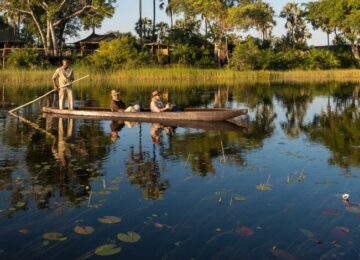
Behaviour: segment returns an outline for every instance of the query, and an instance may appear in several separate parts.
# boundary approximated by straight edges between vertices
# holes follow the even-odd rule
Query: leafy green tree
[[[251,70],[258,69],[258,59],[261,52],[260,50],[251,37],[250,39],[236,46],[232,54],[229,65],[231,69],[232,68],[238,70]]]
[[[117,0],[91,0],[71,1],[65,0],[61,1],[49,0],[29,0],[23,1],[1,0],[0,3],[0,11],[5,12],[17,12],[20,14],[29,18],[26,22],[31,22],[36,29],[42,44],[48,55],[58,55],[61,44],[64,38],[64,34],[69,32],[76,33],[79,28],[80,23],[76,22],[80,17],[84,20],[87,14],[103,18],[112,16],[114,12],[114,4]],[[70,23],[73,28],[67,27]]]
[[[340,1],[334,0],[321,0],[316,2],[311,2],[307,4],[308,15],[308,19],[314,24],[329,32],[334,31],[336,36],[340,36],[344,38],[351,46],[352,51],[353,55],[356,60],[360,60],[359,48],[360,42],[360,1],[356,0],[344,0]]]
[[[135,24],[135,30],[136,32],[142,40],[151,41],[153,40],[153,21],[150,19],[146,17],[144,17]]]
[[[247,30],[253,27],[256,28],[256,25],[259,25],[259,18],[263,18],[263,16],[258,14],[266,7],[261,1],[255,0],[240,1],[234,0],[183,0],[181,1],[175,1],[173,8],[174,12],[180,12],[195,15],[199,15],[203,17],[210,32],[210,36],[214,44],[214,53],[219,65],[229,58],[228,51],[228,42],[227,37],[232,31]]]
[[[161,44],[162,43],[165,41],[169,34],[169,28],[168,24],[164,22],[161,22],[156,25],[156,29],[158,40]]]
[[[306,40],[312,36],[306,26],[305,19],[305,12],[295,3],[287,3],[283,8],[280,14],[280,17],[285,18],[286,22],[285,27],[287,30],[286,40],[287,40],[289,45],[293,48],[302,48],[306,46]]]
[[[170,28],[172,31],[174,23],[173,22],[173,6],[175,1],[173,0],[167,0],[167,4],[166,9],[165,6],[165,0],[160,0],[160,4],[159,6],[162,11],[165,8],[166,15],[167,14],[170,18]]]
[[[117,39],[107,42],[101,42],[100,47],[97,52],[90,57],[90,61],[98,68],[105,69],[116,69],[123,68],[132,67],[137,65],[148,64],[152,62],[152,58],[151,54],[145,51],[142,51],[136,42],[136,38],[130,34],[126,34],[121,36]]]
[[[256,8],[253,14],[253,18],[255,19],[255,24],[257,31],[261,32],[262,40],[268,40],[271,38],[271,34],[274,26],[276,25],[276,21],[274,20],[275,14],[275,12],[271,5],[267,3],[264,3],[260,2],[258,8]]]
[[[311,2],[306,5],[306,17],[308,21],[310,21],[314,29],[320,29],[325,32],[326,32],[327,36],[327,41],[328,47],[330,44],[330,40],[329,35],[330,37],[331,32],[333,32],[335,28],[330,27],[330,19],[331,19],[327,11],[330,7],[327,5],[330,4],[323,1],[319,1],[321,2]]]

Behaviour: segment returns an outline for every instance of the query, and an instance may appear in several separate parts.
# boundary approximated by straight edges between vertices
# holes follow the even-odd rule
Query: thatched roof
[[[110,41],[116,39],[117,37],[114,33],[110,33],[103,35],[101,35],[93,33],[86,38],[73,43],[74,44],[76,45],[81,44],[97,44],[104,41]]]
[[[0,30],[0,43],[24,43],[24,41],[19,38],[20,37],[15,36],[13,31],[10,29],[6,29],[8,30]]]

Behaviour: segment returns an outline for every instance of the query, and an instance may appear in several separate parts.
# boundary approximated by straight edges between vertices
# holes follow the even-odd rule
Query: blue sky
[[[113,17],[104,21],[101,29],[97,29],[97,33],[104,33],[112,31],[129,32],[135,33],[134,30],[134,26],[138,18],[138,0],[118,0],[116,6],[116,11]],[[310,45],[327,45],[326,34],[320,31],[315,31],[315,32],[311,30],[312,38],[308,41]],[[282,0],[264,0],[272,5],[275,11],[277,16],[278,16],[283,6],[290,1]],[[272,33],[276,36],[280,36],[286,33],[284,26],[285,21],[280,18],[276,18],[277,24]],[[152,18],[152,0],[143,0],[143,16],[146,16]],[[170,23],[169,17],[167,17],[163,10],[157,9],[157,22],[162,21]],[[80,37],[75,40],[80,39],[85,37],[91,33],[90,31],[81,32]],[[299,4],[309,2],[309,0],[303,0],[301,1],[291,1]],[[255,31],[248,32],[253,35],[258,37],[260,35]],[[71,39],[70,42],[76,39]],[[310,24],[308,28],[311,28]]]

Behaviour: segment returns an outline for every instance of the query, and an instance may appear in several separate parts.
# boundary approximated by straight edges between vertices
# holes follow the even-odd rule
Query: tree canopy
[[[307,4],[307,16],[309,20],[313,24],[315,28],[320,28],[327,32],[334,32],[338,37],[342,37],[351,45],[353,54],[356,60],[360,60],[359,50],[360,38],[360,1],[356,0],[344,0],[340,1],[334,0],[320,0],[315,2],[311,2]]]

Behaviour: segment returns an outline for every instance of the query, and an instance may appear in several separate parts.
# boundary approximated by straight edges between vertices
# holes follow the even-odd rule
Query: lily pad
[[[267,191],[272,190],[272,186],[268,184],[264,183],[259,183],[261,184],[256,185],[256,189],[263,191]]]
[[[46,240],[58,241],[62,241],[67,239],[65,235],[61,233],[57,232],[51,232],[43,234],[43,238]]]
[[[323,214],[330,216],[332,216],[336,217],[341,215],[342,214],[339,210],[331,208],[327,208],[329,209],[325,209],[323,212]]]
[[[141,237],[138,233],[130,231],[126,233],[119,233],[117,236],[118,239],[123,242],[130,243],[134,243],[138,242],[141,238]]]
[[[352,213],[359,214],[360,212],[360,205],[356,203],[348,203],[346,206],[346,210]]]
[[[254,230],[252,228],[244,226],[240,226],[235,229],[235,233],[242,236],[252,236],[254,234]]]
[[[234,201],[245,201],[248,199],[246,197],[236,194],[237,195],[233,195],[232,198]]]
[[[95,253],[96,255],[101,256],[109,256],[114,255],[120,252],[122,249],[121,247],[113,244],[107,244],[100,246],[96,248]]]
[[[101,223],[108,224],[113,224],[121,222],[121,218],[114,216],[105,216],[101,218],[98,218],[98,219]]]
[[[74,230],[77,234],[84,235],[89,235],[93,233],[94,232],[94,228],[90,226],[83,226],[85,227],[80,226],[76,226],[74,229]]]
[[[299,229],[302,234],[308,238],[313,238],[314,236],[314,235],[310,230],[301,228],[302,229]]]
[[[16,207],[20,208],[25,206],[26,204],[26,202],[24,201],[19,201],[18,203],[17,201]]]

